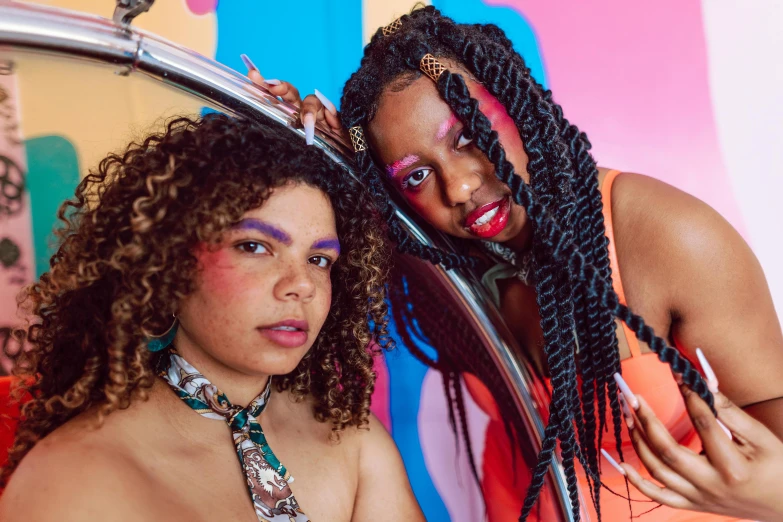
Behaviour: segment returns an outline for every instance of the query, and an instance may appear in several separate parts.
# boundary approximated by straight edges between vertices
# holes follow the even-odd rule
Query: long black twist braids
[[[586,472],[596,510],[600,513],[600,485],[598,452],[604,431],[607,405],[611,411],[616,447],[620,451],[621,415],[613,373],[621,371],[614,318],[620,318],[667,364],[714,409],[712,396],[696,369],[619,300],[613,289],[596,163],[590,154],[588,138],[563,117],[562,109],[552,102],[551,94],[539,85],[501,30],[493,25],[458,25],[429,6],[400,18],[400,30],[387,37],[378,30],[367,47],[359,69],[346,84],[342,100],[342,120],[346,128],[367,127],[377,109],[379,97],[386,87],[418,79],[421,60],[426,54],[459,63],[503,105],[519,130],[528,158],[529,185],[517,175],[488,119],[479,109],[479,102],[471,97],[463,76],[445,69],[436,80],[438,92],[464,126],[463,133],[493,163],[497,177],[510,188],[513,200],[525,209],[533,231],[532,253],[537,297],[552,388],[549,422],[519,520],[527,519],[539,495],[558,440],[573,519],[581,519],[574,460],[579,460]],[[471,258],[425,246],[409,236],[395,219],[380,172],[366,149],[357,153],[357,166],[384,211],[399,250],[450,268],[474,265]],[[581,399],[578,395],[577,358],[582,379]]]

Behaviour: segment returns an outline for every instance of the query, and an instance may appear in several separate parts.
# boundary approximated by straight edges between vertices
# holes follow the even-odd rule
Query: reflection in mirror
[[[540,405],[545,404],[547,391],[532,380],[528,364],[509,349],[514,343],[473,275],[444,271],[406,256],[396,256],[397,267],[390,286],[393,318],[392,333],[402,349],[378,361],[379,384],[373,399],[373,410],[392,433],[405,458],[409,473],[430,475],[421,480],[453,506],[467,506],[476,517],[493,508],[492,494],[504,495],[509,484],[517,488],[516,496],[523,497],[529,478],[514,470],[528,470],[537,453],[542,429]],[[0,51],[3,61],[3,112],[9,125],[0,150],[8,161],[3,180],[0,250],[3,269],[0,333],[9,353],[19,349],[20,340],[11,338],[11,328],[21,325],[13,296],[47,269],[53,250],[52,229],[59,225],[55,214],[61,202],[71,197],[78,182],[109,152],[121,150],[176,115],[195,116],[211,110],[234,112],[225,107],[237,92],[252,92],[251,101],[232,105],[235,112],[274,122],[295,139],[301,139],[292,128],[292,108],[263,95],[214,62],[206,65],[230,87],[212,89],[177,86],[174,75],[130,72],[127,66],[44,53],[13,49]],[[536,510],[549,521],[562,518],[562,479],[556,470]],[[345,162],[344,145],[322,131],[316,143],[338,161]],[[438,234],[410,219],[405,223],[426,241],[442,241]],[[397,386],[395,397],[411,396],[410,404],[391,402],[383,387]],[[174,66],[180,65],[186,54],[172,52]],[[497,476],[497,470],[508,470],[508,476]],[[7,360],[2,360],[5,372],[11,370]]]
[[[0,336],[12,351],[18,342],[10,337],[11,328],[18,324],[15,296],[23,286],[30,283],[47,270],[54,248],[52,232],[57,224],[57,210],[62,202],[72,197],[77,184],[109,152],[119,151],[175,115],[197,116],[207,110],[217,109],[193,95],[142,75],[126,75],[126,68],[69,57],[17,50],[1,50],[0,55],[0,155],[0,181],[2,188],[0,195],[0,260],[3,270],[0,280]],[[2,371],[9,372],[9,361],[3,357]]]

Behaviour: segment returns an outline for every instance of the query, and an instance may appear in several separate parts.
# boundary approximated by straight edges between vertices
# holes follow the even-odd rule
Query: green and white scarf
[[[263,392],[245,408],[232,405],[229,399],[183,358],[172,349],[169,366],[160,375],[187,405],[204,417],[225,421],[230,427],[238,458],[247,480],[247,484],[257,517],[262,522],[309,522],[309,518],[301,510],[288,484],[294,480],[272,452],[257,418],[265,409],[271,394],[271,376]]]

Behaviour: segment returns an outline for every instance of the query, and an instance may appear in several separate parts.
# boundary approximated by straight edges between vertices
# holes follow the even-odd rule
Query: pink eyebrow
[[[439,141],[443,139],[458,121],[456,116],[452,112],[451,116],[440,125],[436,138]]]
[[[385,167],[389,177],[394,177],[401,171],[406,168],[416,163],[420,158],[415,155],[409,155]]]

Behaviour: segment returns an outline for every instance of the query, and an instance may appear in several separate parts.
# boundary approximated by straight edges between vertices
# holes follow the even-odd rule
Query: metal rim
[[[297,109],[257,87],[244,76],[215,61],[149,33],[97,16],[27,3],[4,3],[0,0],[0,50],[26,50],[81,58],[90,61],[112,64],[125,69],[124,74],[141,74],[202,99],[227,111],[253,119],[265,119],[278,123],[290,132],[304,136],[303,130],[295,127]],[[515,398],[520,413],[532,429],[531,442],[540,448],[544,427],[531,394],[532,377],[526,367],[517,359],[507,339],[511,337],[491,299],[476,278],[455,270],[447,271],[434,266],[432,271],[445,281],[453,296],[468,312],[487,349]],[[353,173],[349,145],[328,129],[318,127],[315,145],[322,149],[335,161]],[[563,470],[554,456],[551,474],[564,520],[573,521]],[[434,246],[436,241],[408,215],[395,205],[398,217],[414,236],[426,244]],[[438,245],[448,245],[449,240],[442,236],[437,238]],[[582,518],[589,521],[589,514],[583,506]]]

